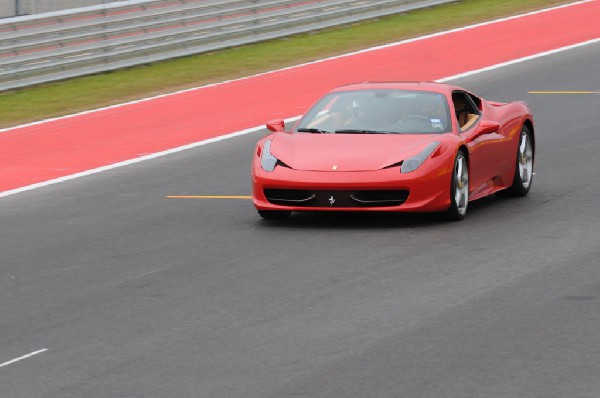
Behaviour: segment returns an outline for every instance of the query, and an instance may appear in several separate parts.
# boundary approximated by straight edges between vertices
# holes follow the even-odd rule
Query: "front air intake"
[[[266,199],[273,204],[297,207],[326,207],[333,208],[340,207],[349,208],[398,206],[406,202],[409,194],[409,190],[307,190],[285,189],[264,189]]]

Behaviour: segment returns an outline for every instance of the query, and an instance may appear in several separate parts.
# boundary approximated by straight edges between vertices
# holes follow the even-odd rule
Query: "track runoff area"
[[[292,119],[303,112],[314,100],[333,88],[350,82],[408,80],[435,80],[443,82],[597,42],[600,38],[600,25],[596,22],[600,11],[600,0],[588,0],[420,37],[262,74],[58,118],[0,130],[0,197],[6,196],[135,163],[260,130],[267,118]]]

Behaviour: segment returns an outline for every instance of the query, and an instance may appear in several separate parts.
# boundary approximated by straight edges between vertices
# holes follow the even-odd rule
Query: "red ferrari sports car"
[[[266,219],[288,218],[292,211],[382,211],[405,212],[444,212],[451,219],[458,220],[465,217],[469,202],[497,192],[518,196],[526,196],[532,184],[535,144],[533,119],[527,103],[521,101],[508,103],[487,101],[457,86],[429,82],[412,82],[374,83],[368,82],[340,87],[324,96],[286,133],[283,120],[275,120],[266,124],[272,133],[259,141],[252,161],[253,202],[260,215]]]

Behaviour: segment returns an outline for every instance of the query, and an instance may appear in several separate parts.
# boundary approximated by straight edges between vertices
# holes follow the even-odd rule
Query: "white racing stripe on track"
[[[120,162],[105,166],[62,177],[42,182],[11,190],[0,192],[0,198],[31,190],[47,186],[98,173],[156,158],[190,149],[231,138],[247,134],[261,130],[265,128],[264,126],[258,126],[225,135],[201,141],[171,149]],[[286,122],[291,122],[299,119],[299,115],[291,118],[285,119]]]
[[[600,42],[600,38],[590,40],[574,44],[556,49],[543,52],[509,61],[471,71],[440,79],[436,80],[436,81],[441,83],[477,74],[524,62],[535,59],[554,54],[573,49]]]
[[[10,365],[17,362],[25,359],[39,354],[47,351],[49,350],[45,348],[40,350],[39,350],[20,357],[0,364],[0,368]]]
[[[26,186],[8,191],[0,192],[0,198],[43,187],[106,171],[125,166],[179,152],[212,143],[247,134],[265,129],[263,125],[261,125],[225,135],[167,150],[121,162],[74,174],[47,181]],[[600,42],[600,38],[598,38],[524,57],[456,75],[443,78],[436,80],[438,82],[445,82],[477,74],[520,63],[569,50]],[[579,2],[512,17],[501,19],[505,20],[517,18],[525,15],[529,15],[588,2],[593,0],[585,0]],[[500,21],[494,21],[454,30],[455,31],[467,29],[472,27],[484,25]],[[297,120],[302,116],[296,116],[285,119],[285,123]],[[448,31],[442,33],[426,36],[429,37],[444,34],[452,31]],[[138,101],[137,102],[150,100],[159,97],[155,97]],[[95,112],[100,110],[96,110],[81,113],[79,114]],[[77,116],[75,115],[69,115],[61,118]],[[414,41],[422,38],[412,39],[407,41]],[[361,52],[370,51],[374,49],[358,51]],[[112,106],[115,107],[122,106],[127,104]],[[386,45],[378,48],[386,47],[392,45]],[[178,94],[173,93],[162,96]],[[44,122],[36,122],[35,125]]]

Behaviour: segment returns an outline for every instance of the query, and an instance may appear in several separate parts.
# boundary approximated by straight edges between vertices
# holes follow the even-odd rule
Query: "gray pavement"
[[[139,164],[0,199],[0,364],[43,348],[49,350],[0,368],[0,398],[204,397],[597,397],[600,390],[600,165],[599,95],[530,95],[529,90],[600,90],[600,45],[596,44],[454,81],[494,101],[528,100],[535,114],[538,145],[536,174],[530,196],[521,199],[487,198],[472,204],[466,221],[447,223],[431,215],[298,214],[283,223],[262,222],[248,200],[166,200],[167,195],[249,195],[249,164],[255,143],[264,132],[216,143]]]

